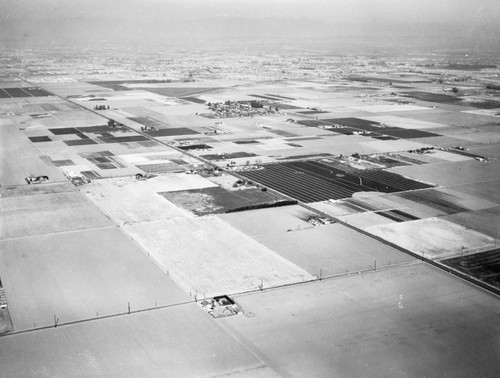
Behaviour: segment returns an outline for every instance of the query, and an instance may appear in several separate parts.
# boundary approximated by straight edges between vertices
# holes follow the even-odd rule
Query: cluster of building
[[[214,113],[210,114],[202,114],[205,116],[217,118],[242,117],[248,117],[269,115],[278,114],[279,110],[276,105],[265,101],[256,100],[244,101],[229,101],[213,103],[207,103],[208,108]]]

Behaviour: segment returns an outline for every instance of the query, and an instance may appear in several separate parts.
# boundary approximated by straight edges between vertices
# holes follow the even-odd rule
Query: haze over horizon
[[[90,46],[94,44],[112,44],[125,47],[160,48],[195,44],[201,46],[239,44],[243,47],[279,41],[285,45],[310,45],[327,49],[335,47],[335,40],[346,44],[345,38],[356,38],[358,43],[376,48],[395,47],[413,47],[423,49],[448,48],[498,52],[500,48],[500,26],[497,21],[500,17],[500,2],[493,0],[442,0],[438,1],[384,0],[313,0],[309,1],[291,0],[252,1],[248,0],[19,0],[0,0],[0,42],[21,46],[32,44],[69,44],[75,46]]]

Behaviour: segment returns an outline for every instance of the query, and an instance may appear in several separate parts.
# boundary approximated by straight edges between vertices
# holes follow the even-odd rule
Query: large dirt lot
[[[110,220],[79,192],[55,193],[23,196],[0,198],[0,222],[2,226],[0,230],[0,239],[6,239],[34,235],[74,230],[98,228],[113,225]]]
[[[370,270],[407,262],[414,260],[412,257],[339,224],[331,224],[312,228],[298,229],[280,233],[254,236],[256,240],[312,274],[318,275],[329,276],[341,274],[347,274],[364,270]]]
[[[54,325],[54,315],[63,323],[126,312],[130,302],[131,310],[135,310],[187,301],[191,299],[181,290],[120,230],[114,227],[0,241],[0,264],[3,284],[8,298],[9,310],[16,330],[30,329],[37,327]]]
[[[500,174],[500,161],[494,160],[486,163],[473,160],[472,161],[426,165],[392,168],[390,171],[426,182],[431,182],[443,186],[465,184],[497,179]]]
[[[126,232],[171,276],[173,280],[187,292],[200,298],[259,289],[259,286],[270,287],[310,280],[313,276],[215,216],[206,216],[202,218],[182,218],[125,227]]]
[[[42,160],[37,150],[17,128],[13,125],[2,125],[0,128],[0,155],[2,159],[0,167],[0,185],[4,186],[19,185],[26,184],[25,177],[32,175],[47,175],[51,181],[63,181],[67,179],[55,167],[47,166]]]
[[[275,290],[262,293],[239,296],[235,299],[245,310],[252,313],[253,317],[232,317],[221,321],[228,331],[237,335],[258,353],[267,357],[270,365],[283,375],[292,377],[317,376],[359,377],[416,376],[445,376],[450,377],[495,376],[498,371],[499,333],[497,298],[424,264],[410,266]]]
[[[281,235],[287,231],[312,228],[315,226],[307,221],[312,217],[317,217],[317,214],[296,205],[281,207],[247,211],[243,212],[224,214],[219,215],[219,217],[244,233],[258,240],[267,235]]]
[[[458,255],[462,254],[468,251],[483,250],[494,247],[495,243],[495,239],[489,236],[448,221],[438,218],[430,218],[423,220],[418,220],[400,223],[396,223],[366,227],[367,231],[389,241],[425,257],[430,258]]]
[[[155,377],[167,375],[177,377],[210,376],[279,377],[275,372],[212,319],[194,303],[186,305],[88,322],[18,335],[14,337],[5,337],[0,340],[0,362],[3,376],[15,378],[36,377],[78,376],[97,377]]]
[[[165,191],[173,188],[178,189],[178,184],[182,188],[196,186],[209,186],[213,185],[210,181],[201,179],[197,176],[192,177],[187,175],[177,175],[168,177],[158,177],[145,181],[139,181],[132,177],[125,177],[113,179],[98,180],[93,182],[89,185],[85,186],[85,193],[88,198],[117,224],[121,225],[155,221],[160,220],[165,220],[178,217],[189,217],[191,214],[167,200],[157,193],[159,191]]]

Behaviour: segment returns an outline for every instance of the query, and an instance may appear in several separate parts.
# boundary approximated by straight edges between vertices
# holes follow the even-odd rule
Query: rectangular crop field
[[[314,202],[335,199],[350,198],[355,192],[376,190],[387,192],[392,192],[431,187],[429,185],[402,177],[389,172],[379,170],[373,171],[368,170],[342,169],[337,165],[329,165],[315,161],[302,161],[300,162],[264,165],[264,169],[258,170],[243,171],[239,174],[263,185],[268,186],[302,202]]]
[[[26,236],[83,229],[104,227],[112,225],[111,221],[96,207],[86,199],[84,195],[78,192],[70,192],[6,198],[0,198],[0,222],[2,226],[0,230],[0,239],[6,239]]]
[[[498,371],[498,346],[500,330],[498,298],[470,284],[425,264],[417,264],[409,266],[314,283],[235,297],[236,301],[248,312],[254,313],[254,317],[230,317],[221,320],[224,326],[240,336],[284,376],[295,377],[307,377],[312,375],[320,377],[376,377],[399,376],[418,377],[439,375],[449,377],[496,376]]]
[[[500,249],[494,249],[494,250],[442,260],[440,262],[476,278],[500,289]]]
[[[133,178],[124,177],[122,178],[99,180],[94,182],[86,187],[86,194],[89,199],[115,222],[120,225],[148,222],[160,220],[165,220],[178,217],[186,217],[193,216],[189,212],[173,204],[154,191],[158,189],[158,185],[150,181],[138,181]],[[161,182],[160,178],[150,179]],[[165,190],[169,187],[165,185]],[[163,178],[163,181],[169,181]]]
[[[276,234],[268,234],[258,235],[253,238],[310,273],[319,275],[321,270],[323,277],[379,268],[391,265],[413,261],[413,257],[340,224],[331,224],[312,228],[302,228]]]
[[[8,299],[9,308],[16,331],[54,324],[54,313],[61,323],[117,313],[127,312],[129,302],[132,309],[139,309],[187,301],[188,297],[120,230],[114,227],[94,230],[80,231],[0,241],[0,265],[2,269],[2,280]]]
[[[439,218],[430,218],[398,223],[394,223],[383,225],[371,226],[364,228],[369,232],[393,243],[425,257],[433,259],[459,255],[468,250],[472,251],[482,249],[482,250],[494,247],[495,240],[492,237]]]
[[[70,376],[122,378],[127,377],[158,377],[167,375],[174,377],[280,377],[275,372],[233,337],[227,333],[194,302],[185,305],[83,323],[0,338],[0,364],[3,376],[13,378],[64,377]]]
[[[213,216],[206,216],[202,218],[179,218],[168,221],[151,223],[140,225],[125,226],[125,229],[164,270],[169,273],[173,280],[186,291],[201,298],[205,296],[210,297],[214,295],[242,292],[250,290],[258,290],[259,286],[269,287],[303,281],[313,277],[309,274],[222,220]]]

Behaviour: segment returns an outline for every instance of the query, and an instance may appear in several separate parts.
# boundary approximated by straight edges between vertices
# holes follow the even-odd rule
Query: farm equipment
[[[25,178],[27,184],[37,184],[45,182],[49,180],[49,177],[44,175],[38,176],[31,175]]]
[[[67,174],[66,172],[66,177],[76,186],[80,186],[91,182],[91,180],[89,179],[84,175],[80,172],[68,172]]]
[[[156,175],[152,174],[147,174],[137,173],[135,176],[136,180],[145,180],[150,179],[156,177]]]

